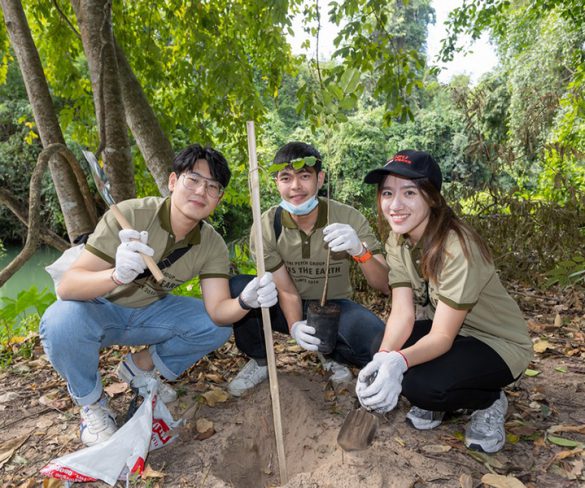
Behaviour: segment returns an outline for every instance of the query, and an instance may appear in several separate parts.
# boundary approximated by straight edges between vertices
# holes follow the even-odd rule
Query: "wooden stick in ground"
[[[325,306],[327,299],[328,286],[329,272],[330,258],[331,250],[328,246],[326,261],[325,279],[324,287],[320,304],[321,308]],[[330,223],[330,178],[328,174],[327,193],[327,225],[331,224]]]
[[[269,308],[262,307],[261,311],[264,331],[272,406],[273,417],[275,433],[281,486],[288,482],[283,437],[278,383]],[[252,199],[252,207],[255,236],[257,273],[259,277],[265,273],[265,269],[262,234],[261,219],[258,165],[257,161],[254,122],[247,121],[247,132],[250,172],[250,187]]]

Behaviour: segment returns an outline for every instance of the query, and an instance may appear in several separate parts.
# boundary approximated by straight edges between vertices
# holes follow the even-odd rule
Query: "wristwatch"
[[[373,257],[372,253],[369,249],[366,243],[367,242],[362,242],[363,248],[364,246],[364,251],[361,255],[357,256],[353,256],[353,260],[359,263],[364,263]]]

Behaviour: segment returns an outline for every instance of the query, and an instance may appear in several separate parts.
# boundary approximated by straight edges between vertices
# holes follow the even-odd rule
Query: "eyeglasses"
[[[221,197],[224,192],[224,187],[217,181],[213,179],[205,177],[196,172],[189,173],[183,173],[183,185],[189,190],[194,191],[198,189],[203,185],[205,185],[206,193],[212,198],[216,199]]]

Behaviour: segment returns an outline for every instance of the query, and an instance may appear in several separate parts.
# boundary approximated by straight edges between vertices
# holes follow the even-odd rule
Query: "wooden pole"
[[[281,485],[286,484],[288,480],[284,447],[279,392],[270,315],[268,308],[261,307],[267,359],[274,425]],[[262,276],[265,272],[262,232],[258,165],[257,160],[254,121],[247,121],[247,134],[250,170],[249,177],[252,200],[252,207],[255,235],[257,275]]]

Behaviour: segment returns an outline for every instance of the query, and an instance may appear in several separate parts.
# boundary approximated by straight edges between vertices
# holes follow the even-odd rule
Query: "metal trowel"
[[[338,435],[337,440],[338,445],[345,451],[352,451],[363,450],[369,448],[373,442],[380,423],[380,418],[384,417],[380,414],[374,413],[358,405],[358,407],[349,412],[344,421]],[[377,375],[377,371],[370,375],[367,379],[368,386],[372,384]]]

